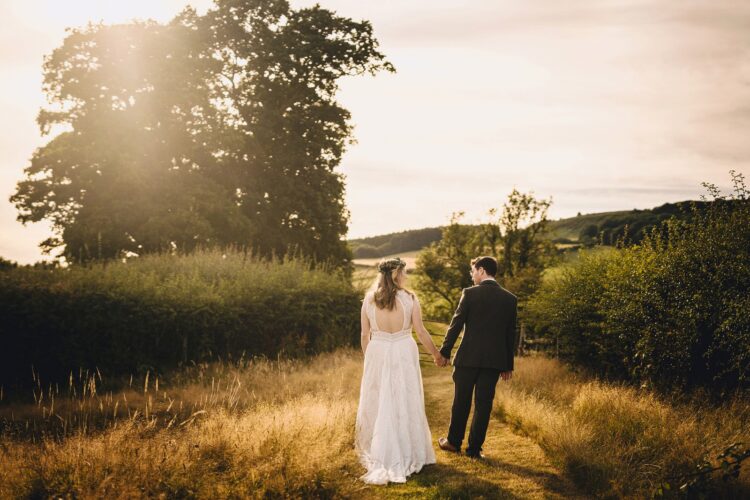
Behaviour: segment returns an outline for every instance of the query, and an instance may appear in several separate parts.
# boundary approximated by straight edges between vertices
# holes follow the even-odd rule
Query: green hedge
[[[584,252],[578,261],[554,273],[531,299],[526,318],[534,332],[558,339],[562,356],[577,364],[591,368],[600,374],[648,384],[663,389],[707,388],[719,396],[733,390],[750,388],[750,201],[740,188],[738,198],[730,200],[717,199],[708,208],[696,209],[688,221],[671,219],[649,233],[642,244],[605,252]]]
[[[295,356],[320,352],[355,343],[358,338],[359,298],[344,274],[324,269],[316,269],[298,260],[269,262],[259,261],[237,252],[202,251],[190,256],[157,255],[84,267],[46,270],[21,267],[0,272],[0,336],[4,345],[0,352],[0,381],[6,390],[31,382],[31,366],[47,382],[66,380],[71,370],[99,368],[102,373],[124,374],[166,370],[185,362],[240,355]]]

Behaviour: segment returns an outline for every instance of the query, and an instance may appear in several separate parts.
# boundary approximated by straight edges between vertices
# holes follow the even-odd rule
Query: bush
[[[0,257],[0,270],[10,269],[18,267],[18,265],[16,262],[9,260]]]
[[[559,339],[562,355],[574,362],[592,368],[601,374],[612,375],[664,389],[710,388],[719,397],[735,390],[750,388],[750,298],[750,200],[741,175],[735,174],[735,196],[728,200],[713,189],[714,201],[699,209],[697,204],[688,220],[672,218],[650,231],[640,245],[620,248],[607,254],[583,253],[580,259],[554,275],[530,301],[532,327]]]
[[[337,346],[353,344],[358,339],[359,297],[343,274],[311,266],[299,260],[261,261],[237,252],[201,251],[189,256],[152,255],[134,260],[52,270],[18,268],[0,273],[0,333],[4,347],[0,353],[0,379],[5,390],[31,380],[31,370],[41,373],[46,382],[66,380],[71,370],[98,368],[113,375],[168,369],[184,362],[242,355],[295,356],[330,350]]]
[[[601,360],[604,356],[613,357],[607,353],[612,347],[602,332],[603,315],[597,304],[605,289],[605,270],[608,263],[608,256],[601,252],[588,252],[581,249],[579,258],[574,264],[562,267],[552,278],[544,281],[539,290],[531,296],[526,308],[525,318],[535,333],[554,338],[559,346],[561,356],[577,364],[586,365],[592,359]],[[602,372],[607,372],[602,363]]]

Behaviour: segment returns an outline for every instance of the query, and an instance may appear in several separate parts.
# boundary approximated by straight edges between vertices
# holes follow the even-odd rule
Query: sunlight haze
[[[351,213],[349,238],[446,224],[452,212],[465,211],[467,223],[479,220],[489,208],[499,207],[512,188],[553,199],[551,218],[569,217],[581,213],[652,207],[668,202],[697,198],[705,192],[700,183],[708,180],[728,190],[730,168],[749,174],[750,143],[747,139],[750,106],[750,3],[737,1],[544,1],[522,2],[478,0],[464,2],[440,0],[364,2],[357,0],[322,0],[318,3],[344,16],[371,21],[381,48],[398,72],[343,79],[338,101],[352,113],[356,142],[345,155],[339,170],[346,175],[346,204]],[[0,257],[27,264],[44,258],[36,245],[51,234],[46,224],[21,225],[9,200],[35,148],[52,139],[41,136],[34,119],[45,102],[41,87],[43,57],[63,42],[66,27],[84,26],[88,22],[122,23],[134,18],[168,21],[189,3],[203,13],[211,1],[13,1],[0,2],[0,65],[3,77],[0,81]],[[293,6],[310,6],[316,2],[292,1]]]

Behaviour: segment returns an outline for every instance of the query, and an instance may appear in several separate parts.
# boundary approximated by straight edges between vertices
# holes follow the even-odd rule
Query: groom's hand
[[[504,371],[506,372],[501,372],[501,374],[502,380],[507,381],[511,379],[512,377],[512,371]]]

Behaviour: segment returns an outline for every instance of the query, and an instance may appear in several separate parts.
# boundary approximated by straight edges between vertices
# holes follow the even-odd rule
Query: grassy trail
[[[372,487],[357,480],[363,472],[353,446],[362,364],[362,353],[355,349],[342,349],[309,359],[271,361],[260,359],[239,365],[223,362],[198,366],[161,385],[140,382],[116,394],[79,390],[74,397],[55,399],[54,414],[46,398],[38,404],[0,404],[0,494],[0,498],[412,498],[647,498],[664,477],[690,470],[702,456],[714,456],[733,441],[748,442],[749,403],[739,400],[716,409],[694,405],[677,407],[647,391],[580,378],[556,360],[538,356],[519,357],[512,382],[499,382],[484,451],[488,459],[479,461],[439,450],[436,440],[447,432],[453,389],[450,369],[423,363],[422,370],[427,412],[438,462],[411,476],[406,483]],[[749,498],[748,470],[745,466],[740,482],[722,483],[706,498]]]
[[[360,491],[362,496],[374,498],[514,498],[584,498],[562,474],[549,463],[540,447],[531,439],[514,434],[509,427],[493,417],[489,425],[487,437],[483,450],[487,458],[483,461],[478,461],[439,450],[436,439],[447,434],[453,393],[452,368],[440,368],[423,363],[422,370],[426,408],[437,456],[437,464],[425,467],[420,473],[412,475],[405,484],[391,484],[387,486],[363,486]]]

